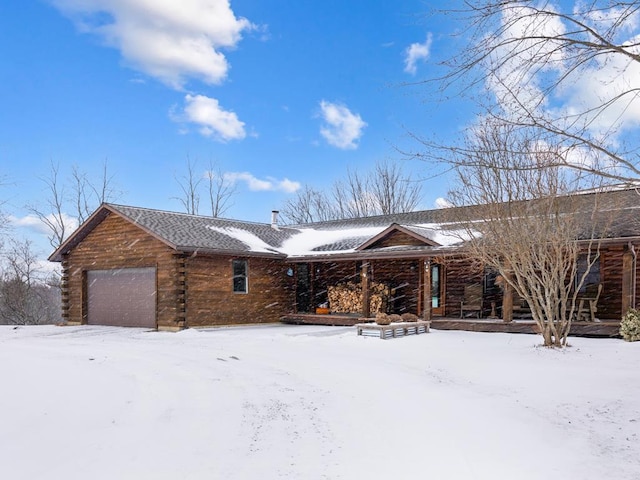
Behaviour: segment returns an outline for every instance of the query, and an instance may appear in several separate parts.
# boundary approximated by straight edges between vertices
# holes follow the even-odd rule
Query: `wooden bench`
[[[357,335],[362,336],[372,336],[384,339],[393,338],[423,333],[429,333],[430,321],[420,320],[416,322],[404,322],[394,323],[387,325],[379,325],[375,323],[366,323],[356,324]]]

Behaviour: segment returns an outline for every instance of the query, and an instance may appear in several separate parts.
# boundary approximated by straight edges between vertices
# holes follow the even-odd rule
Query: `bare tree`
[[[326,194],[307,185],[305,185],[297,192],[295,197],[287,201],[279,212],[290,222],[296,224],[308,223],[331,220],[338,217],[334,211],[334,207]]]
[[[539,140],[521,136],[521,132],[509,125],[478,127],[468,141],[464,156],[456,151],[454,163],[458,179],[458,187],[451,192],[451,200],[455,206],[474,206],[470,208],[450,209],[451,218],[463,228],[459,233],[465,244],[465,254],[479,264],[495,270],[504,278],[507,288],[511,288],[527,302],[547,346],[565,346],[578,293],[599,254],[599,244],[596,238],[600,238],[606,225],[597,218],[597,194],[573,194],[577,185],[584,185],[585,179],[571,170],[557,166],[562,151]],[[586,258],[586,271],[578,272],[578,258]]]
[[[72,166],[71,178],[72,186],[72,198],[76,206],[75,213],[79,224],[83,223],[93,212],[99,204],[112,201],[120,196],[121,192],[114,187],[114,181],[113,176],[109,173],[107,160],[103,161],[100,175],[95,182],[90,180],[87,173],[79,169],[77,165]]]
[[[420,200],[421,194],[421,188],[420,184],[412,180],[405,174],[397,163],[392,163],[386,162],[378,162],[371,177],[370,186],[371,191],[378,205],[380,213],[387,214],[412,211],[416,208]]]
[[[33,249],[33,245],[29,240],[21,241],[12,239],[9,244],[9,248],[3,254],[5,267],[0,280],[0,323],[8,324],[29,325],[49,323],[53,323],[59,320],[59,293],[57,289],[49,287],[43,279],[37,256]]]
[[[222,217],[231,205],[231,200],[236,192],[236,185],[225,175],[220,166],[210,161],[208,170],[205,175],[207,182],[211,213],[211,217]]]
[[[4,232],[8,228],[9,220],[7,215],[4,210],[4,206],[7,200],[4,199],[0,199],[0,234]],[[0,175],[0,187],[4,187],[7,182],[5,175]],[[2,246],[1,240],[0,242],[0,249]]]
[[[121,193],[115,189],[113,179],[108,172],[107,162],[105,159],[99,181],[93,183],[86,173],[75,165],[71,167],[71,173],[66,182],[60,178],[60,168],[59,164],[51,162],[49,175],[39,178],[46,185],[46,195],[43,204],[34,204],[28,207],[29,211],[39,219],[47,228],[49,232],[48,239],[50,244],[54,249],[61,245],[74,228],[79,224],[85,221],[88,217],[101,203],[115,200]]]
[[[444,89],[474,101],[481,109],[481,121],[495,119],[523,130],[534,131],[533,135],[557,146],[563,153],[552,160],[557,164],[597,175],[614,182],[636,181],[640,176],[640,143],[637,131],[640,120],[640,47],[638,21],[640,14],[640,1],[536,2],[517,0],[467,0],[462,9],[445,11],[460,21],[461,27],[457,30],[464,39],[459,50],[453,51],[445,62],[447,73],[439,79]],[[426,157],[438,154],[437,143],[422,140],[429,148],[419,154]]]
[[[409,175],[404,172],[399,165],[389,162],[378,162],[373,171],[363,174],[348,170],[346,179],[335,182],[328,193],[317,190],[307,186],[300,190],[295,197],[287,202],[281,210],[283,216],[294,223],[304,223],[337,219],[358,218],[374,215],[406,212],[414,210],[417,206],[421,197],[421,184],[411,179]]]
[[[47,192],[44,206],[34,205],[30,206],[29,210],[46,226],[49,231],[48,239],[50,244],[54,249],[62,244],[72,227],[71,222],[65,211],[66,198],[65,187],[61,182],[59,178],[59,164],[50,163],[50,174],[46,177],[41,177],[41,181],[46,185]]]
[[[175,179],[179,186],[182,193],[179,197],[172,197],[180,202],[186,213],[194,215],[200,214],[201,190],[206,189],[206,197],[209,201],[211,216],[216,217],[220,217],[230,208],[232,199],[236,192],[235,182],[226,175],[218,164],[210,160],[207,171],[202,172],[198,170],[198,161],[192,161],[190,157],[187,157],[186,168],[185,174],[180,177],[175,176]]]
[[[202,176],[197,174],[196,170],[197,162],[192,162],[190,158],[187,156],[186,173],[181,177],[174,177],[182,192],[181,197],[172,197],[181,203],[187,214],[197,215],[199,211],[200,196],[199,191],[199,187],[202,182],[203,178]]]
[[[340,180],[335,182],[332,189],[332,196],[339,218],[359,218],[374,215],[379,213],[379,203],[372,189],[373,176],[369,175],[363,175],[348,169],[345,181]]]

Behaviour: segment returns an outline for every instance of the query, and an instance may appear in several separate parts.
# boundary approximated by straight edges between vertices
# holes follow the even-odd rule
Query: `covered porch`
[[[538,333],[527,305],[508,288],[501,284],[498,276],[459,258],[437,256],[395,257],[364,257],[360,256],[353,258],[296,262],[291,269],[296,285],[294,309],[281,319],[284,323],[347,326],[374,320],[377,312],[402,314],[408,312],[430,321],[433,329],[517,333]],[[603,254],[602,267],[598,267],[594,280],[598,286],[598,297],[581,299],[576,306],[584,305],[572,323],[570,335],[610,337],[618,336],[620,312],[634,301],[631,286],[636,262],[629,262],[624,252]],[[335,292],[348,287],[353,291],[347,304],[336,299]]]

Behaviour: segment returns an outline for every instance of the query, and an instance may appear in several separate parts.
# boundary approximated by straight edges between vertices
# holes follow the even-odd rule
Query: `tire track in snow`
[[[277,378],[276,382],[254,385],[243,404],[242,435],[248,439],[244,448],[247,463],[238,478],[258,478],[261,471],[273,464],[273,456],[277,455],[281,460],[277,470],[271,472],[270,478],[300,478],[337,479],[342,477],[331,472],[333,454],[337,447],[329,424],[322,415],[324,405],[317,400],[323,395],[307,383],[285,372],[276,370],[270,372],[261,378]]]

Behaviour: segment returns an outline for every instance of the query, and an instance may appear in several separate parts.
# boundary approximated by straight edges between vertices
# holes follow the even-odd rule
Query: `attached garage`
[[[293,302],[292,276],[287,276],[286,255],[277,250],[296,231],[267,224],[252,223],[117,205],[102,204],[49,258],[62,264],[61,286],[62,316],[69,326],[82,324],[137,327],[170,331],[191,327],[263,322],[268,323],[277,322]]]
[[[86,272],[87,310],[87,323],[93,325],[101,325],[156,328],[156,268],[152,267],[145,268],[127,268],[107,270],[92,270]]]

